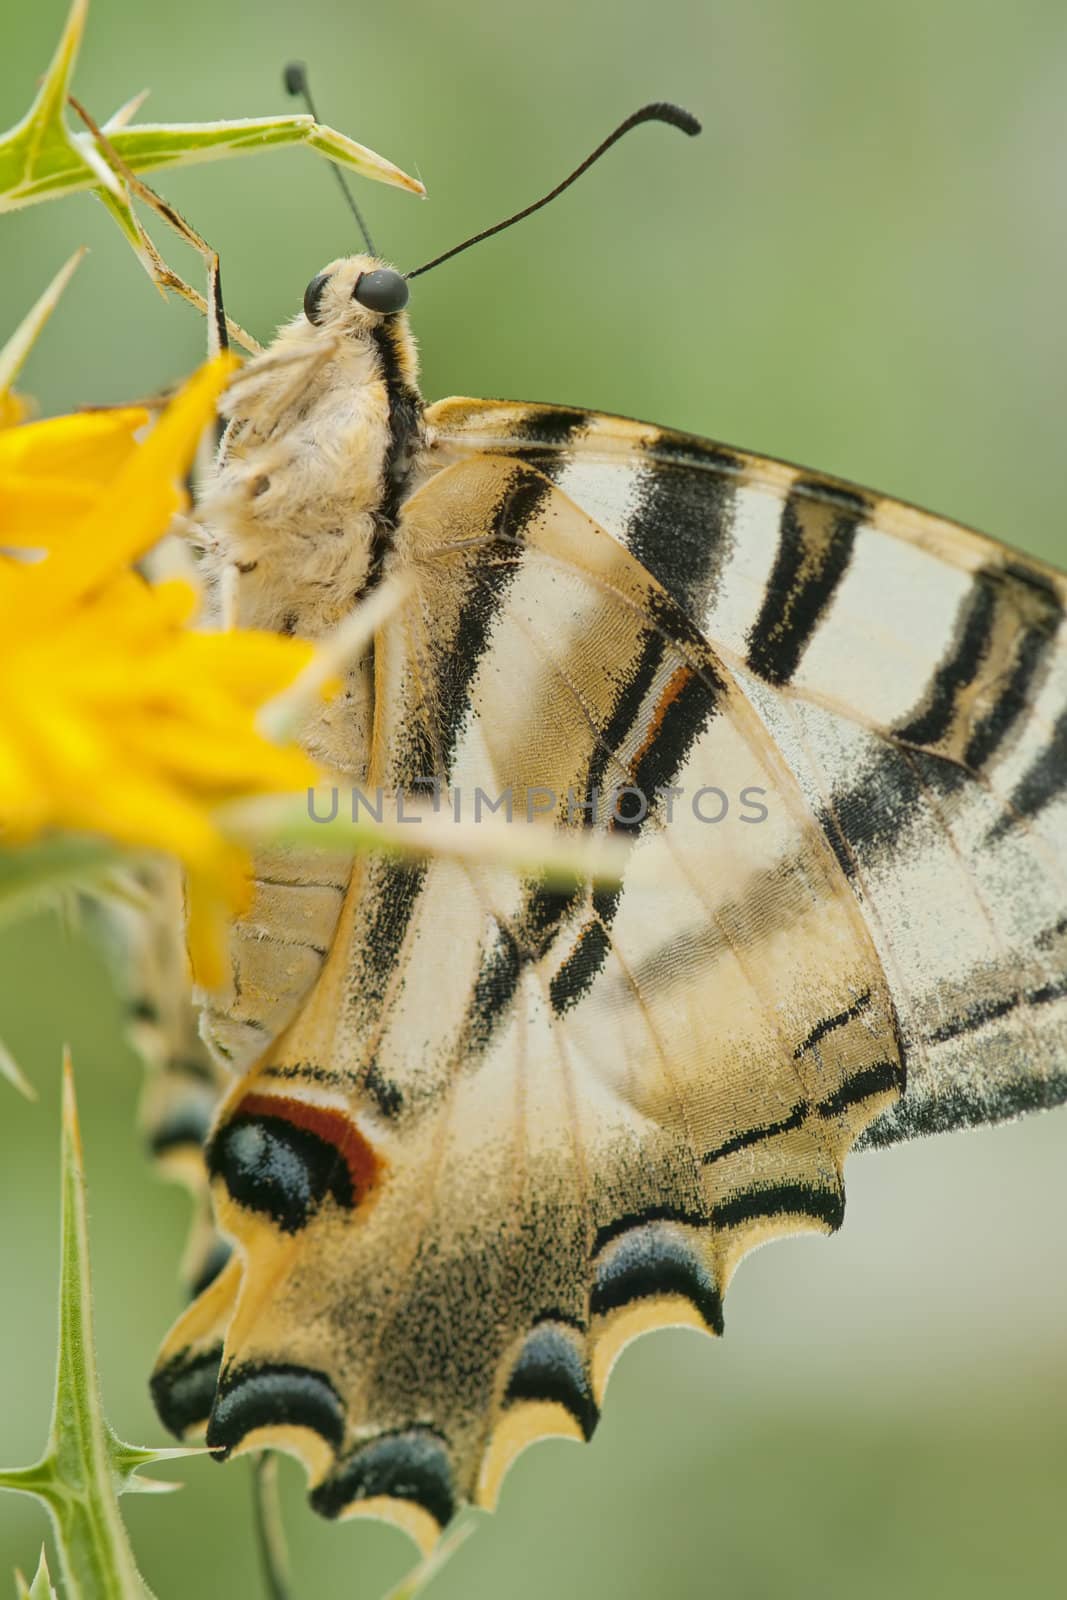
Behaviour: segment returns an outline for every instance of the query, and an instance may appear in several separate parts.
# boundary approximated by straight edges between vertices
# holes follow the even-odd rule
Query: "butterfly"
[[[239,622],[320,639],[382,584],[401,579],[404,593],[335,698],[310,720],[304,743],[326,770],[360,794],[426,794],[458,810],[473,799],[551,813],[559,829],[616,835],[630,852],[622,883],[574,885],[444,858],[334,857],[282,847],[257,856],[252,907],[231,929],[229,983],[204,997],[204,1038],[231,1074],[204,1150],[217,1221],[235,1249],[167,1336],[151,1385],[162,1421],[225,1457],[269,1446],[305,1463],[314,1507],[327,1516],[383,1515],[428,1548],[463,1502],[492,1506],[514,1456],[542,1435],[591,1436],[613,1363],[626,1342],[649,1329],[679,1324],[721,1333],[723,1296],[739,1259],[768,1238],[842,1225],[844,1160],[850,1149],[1013,1116],[1067,1100],[1067,577],[954,523],[838,480],[667,429],[567,406],[459,398],[423,404],[402,276],[374,254],[335,259],[308,284],[302,310],[230,387],[220,456],[199,508],[209,583],[230,590]]]

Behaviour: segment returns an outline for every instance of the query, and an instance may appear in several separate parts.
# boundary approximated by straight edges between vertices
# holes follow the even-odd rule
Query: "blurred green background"
[[[467,392],[583,403],[666,422],[842,474],[937,509],[1064,563],[1064,429],[1067,400],[1067,16],[1062,0],[656,0],[542,0],[536,9],[483,0],[355,6],[338,0],[173,7],[95,0],[75,89],[99,118],[144,85],[153,119],[232,117],[288,109],[278,76],[286,58],[307,59],[324,119],[424,177],[427,203],[365,183],[358,190],[382,249],[408,267],[536,196],[638,102],[670,96],[704,117],[702,140],[645,128],[551,210],[420,281],[412,299],[428,397]],[[675,1332],[631,1348],[618,1368],[606,1417],[589,1449],[551,1442],[526,1455],[508,1479],[500,1507],[430,1588],[435,1600],[544,1596],[925,1597],[1060,1596],[1066,1567],[1067,1112],[854,1160],[847,1223],[836,1239],[780,1243],[744,1264],[729,1299],[725,1342]],[[179,1302],[173,1274],[187,1216],[183,1196],[153,1180],[131,1127],[138,1080],[100,959],[81,937],[42,919],[0,945],[1,1033],[42,1092],[32,1108],[0,1088],[3,1315],[0,1319],[0,1459],[30,1460],[45,1438],[54,1352],[59,1058],[64,1039],[73,1045],[85,1122],[100,1357],[110,1417],[127,1439],[159,1441],[144,1375]],[[4,318],[11,327],[76,243],[93,247],[25,376],[46,411],[153,391],[199,360],[204,331],[188,307],[162,303],[95,200],[85,196],[4,219],[0,233]],[[222,253],[229,310],[262,338],[298,307],[306,280],[355,240],[324,163],[296,150],[165,176],[160,185]],[[246,1464],[181,1463],[181,1496],[123,1502],[138,1555],[157,1596],[257,1596]],[[298,1469],[286,1463],[283,1479],[299,1596],[376,1597],[412,1564],[412,1547],[382,1525],[327,1526],[304,1508]],[[0,124],[21,115],[61,28],[62,3],[9,4],[0,54]],[[0,1573],[32,1564],[44,1524],[32,1503],[0,1497]],[[197,274],[197,262],[161,238],[172,261]]]

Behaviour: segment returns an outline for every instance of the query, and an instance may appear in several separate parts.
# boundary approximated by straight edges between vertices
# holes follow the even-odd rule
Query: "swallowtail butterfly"
[[[218,1222],[238,1247],[199,1294],[168,1337],[152,1385],[163,1421],[226,1455],[270,1445],[302,1458],[319,1512],[383,1514],[429,1546],[460,1503],[493,1504],[509,1461],[537,1436],[592,1434],[613,1360],[635,1334],[670,1323],[721,1331],[723,1294],[742,1254],[775,1235],[840,1227],[848,1150],[1015,1115],[1067,1099],[1067,578],[974,532],[854,485],[645,423],[566,406],[462,399],[423,404],[402,275],[370,253],[333,261],[309,283],[303,309],[233,383],[218,463],[200,507],[212,576],[233,575],[240,622],[318,639],[389,575],[406,575],[407,595],[306,736],[321,764],[359,792],[482,794],[553,811],[560,828],[608,830],[629,840],[635,881],[572,890],[453,860],[336,859],[278,849],[257,859],[254,904],[232,929],[230,983],[205,999],[213,1067],[190,1045],[179,1064],[184,1097],[155,1111],[162,1150],[181,1147],[189,1092],[200,1095],[197,1131],[226,1062],[231,1074],[205,1150]]]

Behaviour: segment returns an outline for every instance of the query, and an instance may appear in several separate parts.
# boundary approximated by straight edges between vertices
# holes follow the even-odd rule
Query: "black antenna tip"
[[[308,111],[317,123],[319,119],[317,110],[311,95],[306,66],[304,62],[290,62],[283,68],[283,83],[288,94],[302,97]],[[350,190],[344,174],[336,162],[331,161],[330,165],[363,237],[368,253],[372,255],[377,254],[361,213]]]
[[[562,182],[535,202],[490,228],[484,230],[405,275],[409,279],[419,276],[477,243],[496,234],[535,213],[565,191],[626,134],[639,125],[652,121],[664,122],[693,137],[701,131],[701,124],[693,114],[670,102],[653,102],[640,107],[623,120]]]
[[[301,62],[290,62],[285,67],[283,73],[283,82],[286,92],[293,96],[303,95],[307,90],[307,81],[305,64]]]
[[[702,131],[702,124],[695,116],[684,108],[669,102],[656,102],[643,107],[635,116],[635,121],[656,120],[670,125],[691,136],[695,136]]]

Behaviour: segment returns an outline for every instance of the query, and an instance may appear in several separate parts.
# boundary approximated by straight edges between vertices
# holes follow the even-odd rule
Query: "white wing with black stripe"
[[[490,447],[533,461],[641,560],[714,643],[797,777],[863,908],[890,983],[904,1043],[909,1092],[864,1137],[870,1143],[1010,1116],[1067,1099],[1067,637],[1064,576],[958,525],[834,480],[645,425],[549,407],[525,411],[488,402],[446,402],[432,413],[453,452]]]
[[[375,639],[367,785],[407,790],[430,777],[464,796],[550,797],[560,826],[609,828],[630,838],[634,863],[620,889],[560,890],[454,862],[359,861],[352,871],[323,968],[298,1014],[229,1096],[207,1152],[218,1215],[239,1256],[170,1334],[154,1383],[161,1414],[180,1433],[203,1427],[220,1453],[276,1445],[306,1462],[318,1510],[391,1516],[427,1544],[464,1498],[489,1504],[515,1451],[545,1432],[589,1436],[615,1354],[636,1332],[677,1321],[719,1331],[724,1287],[744,1250],[780,1232],[840,1225],[843,1159],[853,1143],[1002,1116],[1067,1098],[1067,951],[1064,579],[950,524],[830,481],[639,424],[554,408],[452,400],[425,414],[430,447],[380,564],[412,575],[411,598]]]

